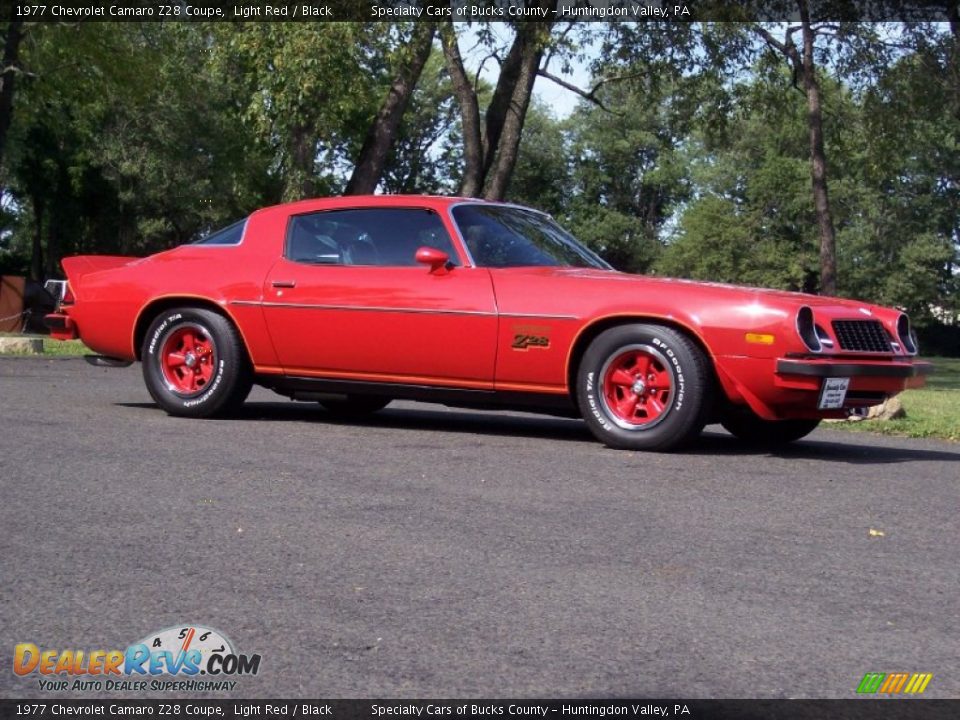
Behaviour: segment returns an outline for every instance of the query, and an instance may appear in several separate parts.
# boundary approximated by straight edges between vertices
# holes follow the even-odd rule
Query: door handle
[[[276,280],[271,283],[273,288],[293,288],[296,286],[296,282],[293,280]]]

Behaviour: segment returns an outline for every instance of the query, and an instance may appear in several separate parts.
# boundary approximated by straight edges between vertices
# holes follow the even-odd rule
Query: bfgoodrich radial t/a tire
[[[713,400],[712,374],[707,359],[696,344],[678,331],[658,325],[637,324],[620,326],[604,331],[593,340],[583,357],[577,376],[577,394],[580,410],[589,428],[598,439],[613,448],[640,450],[665,451],[679,448],[698,436],[703,428]]]
[[[251,389],[252,376],[248,359],[238,333],[229,320],[214,312],[205,309],[184,307],[167,310],[154,319],[147,331],[142,348],[143,374],[148,391],[159,406],[172,415],[191,417],[209,417],[228,412],[243,403]]]

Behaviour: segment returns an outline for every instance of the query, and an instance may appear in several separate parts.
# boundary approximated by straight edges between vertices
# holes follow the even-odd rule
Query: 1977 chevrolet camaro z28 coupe
[[[157,404],[173,415],[197,418],[225,414],[243,403],[254,382],[296,400],[320,402],[330,412],[348,416],[374,412],[398,397],[463,407],[518,409],[582,417],[595,436],[613,448],[667,451],[692,441],[708,423],[719,422],[740,439],[769,443],[794,441],[811,432],[822,418],[840,418],[922,383],[931,365],[916,361],[917,342],[908,317],[899,310],[836,298],[631,275],[615,271],[541,212],[513,205],[447,197],[373,196],[315,199],[266,208],[198,242],[146,257],[76,256],[62,261],[68,282],[58,309],[46,319],[56,338],[81,338],[102,365],[141,362],[146,386]]]

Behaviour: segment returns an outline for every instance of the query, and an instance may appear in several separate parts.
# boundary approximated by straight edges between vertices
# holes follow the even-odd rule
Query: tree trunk
[[[483,151],[483,176],[485,179],[493,165],[506,119],[512,108],[517,87],[523,73],[527,50],[534,46],[529,41],[532,34],[529,25],[524,23],[517,28],[516,35],[507,56],[501,65],[496,87],[485,115],[485,130],[482,143]]]
[[[34,213],[35,225],[32,243],[30,274],[31,279],[40,282],[43,278],[44,263],[42,239],[42,228],[44,209],[44,204],[42,199],[36,196],[32,198],[32,202]]]
[[[19,48],[23,35],[23,21],[11,21],[8,26],[4,46],[2,65],[0,69],[0,165],[3,159],[7,134],[11,124],[15,81],[17,71],[16,67],[19,57]]]
[[[457,42],[457,37],[452,22],[448,21],[440,32],[447,67],[450,74],[454,93],[460,108],[462,136],[464,152],[464,169],[458,194],[468,197],[478,197],[483,186],[483,153],[480,116],[478,99],[465,70]]]
[[[284,201],[292,201],[312,197],[314,193],[314,173],[315,149],[314,134],[306,127],[301,125],[292,129],[290,137],[290,168],[288,172],[284,194]]]
[[[366,137],[353,172],[344,192],[345,195],[369,194],[374,192],[381,179],[387,158],[395,140],[397,129],[432,49],[435,27],[434,23],[427,22],[416,24],[409,48],[411,55],[408,61],[403,62]]]
[[[538,69],[553,22],[518,22],[514,40],[502,64],[496,86],[481,129],[479,102],[463,66],[452,23],[448,22],[442,32],[444,51],[454,90],[461,112],[465,166],[460,195],[498,200],[504,196],[516,163],[522,131]],[[557,7],[559,0],[539,0],[538,5],[549,11]]]
[[[549,33],[549,24],[527,23],[518,31],[519,55],[517,72],[510,80],[511,92],[502,117],[497,118],[496,143],[488,150],[489,154],[485,161],[487,172],[484,194],[485,199],[498,201],[504,198],[517,160],[523,127],[539,65],[543,54],[543,44],[540,33]],[[489,119],[494,108],[492,103],[487,115]],[[488,137],[494,133],[488,131]]]
[[[837,278],[835,234],[828,194],[826,157],[823,136],[822,101],[813,57],[814,33],[811,27],[809,9],[806,0],[799,0],[803,41],[802,68],[804,87],[807,98],[811,161],[811,173],[814,204],[820,236],[820,289],[822,294],[835,295],[837,291]]]

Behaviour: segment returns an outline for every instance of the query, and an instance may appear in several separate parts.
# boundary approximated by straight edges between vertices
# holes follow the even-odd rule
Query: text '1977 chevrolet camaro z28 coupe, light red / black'
[[[931,365],[916,361],[917,343],[908,316],[898,310],[837,298],[632,275],[615,271],[543,213],[525,207],[460,198],[405,196],[319,198],[266,208],[200,241],[146,257],[74,256],[62,261],[68,280],[58,310],[46,318],[55,338],[79,338],[97,354],[94,363],[124,365],[140,360],[147,388],[158,405],[173,415],[196,418],[216,416],[238,408],[255,382],[296,400],[320,402],[330,412],[349,416],[378,411],[393,399],[414,399],[461,407],[517,409],[582,417],[596,438],[614,448],[666,451],[690,443],[708,423],[719,422],[738,438],[760,442],[788,442],[806,436],[823,418],[840,418],[922,383]]]

